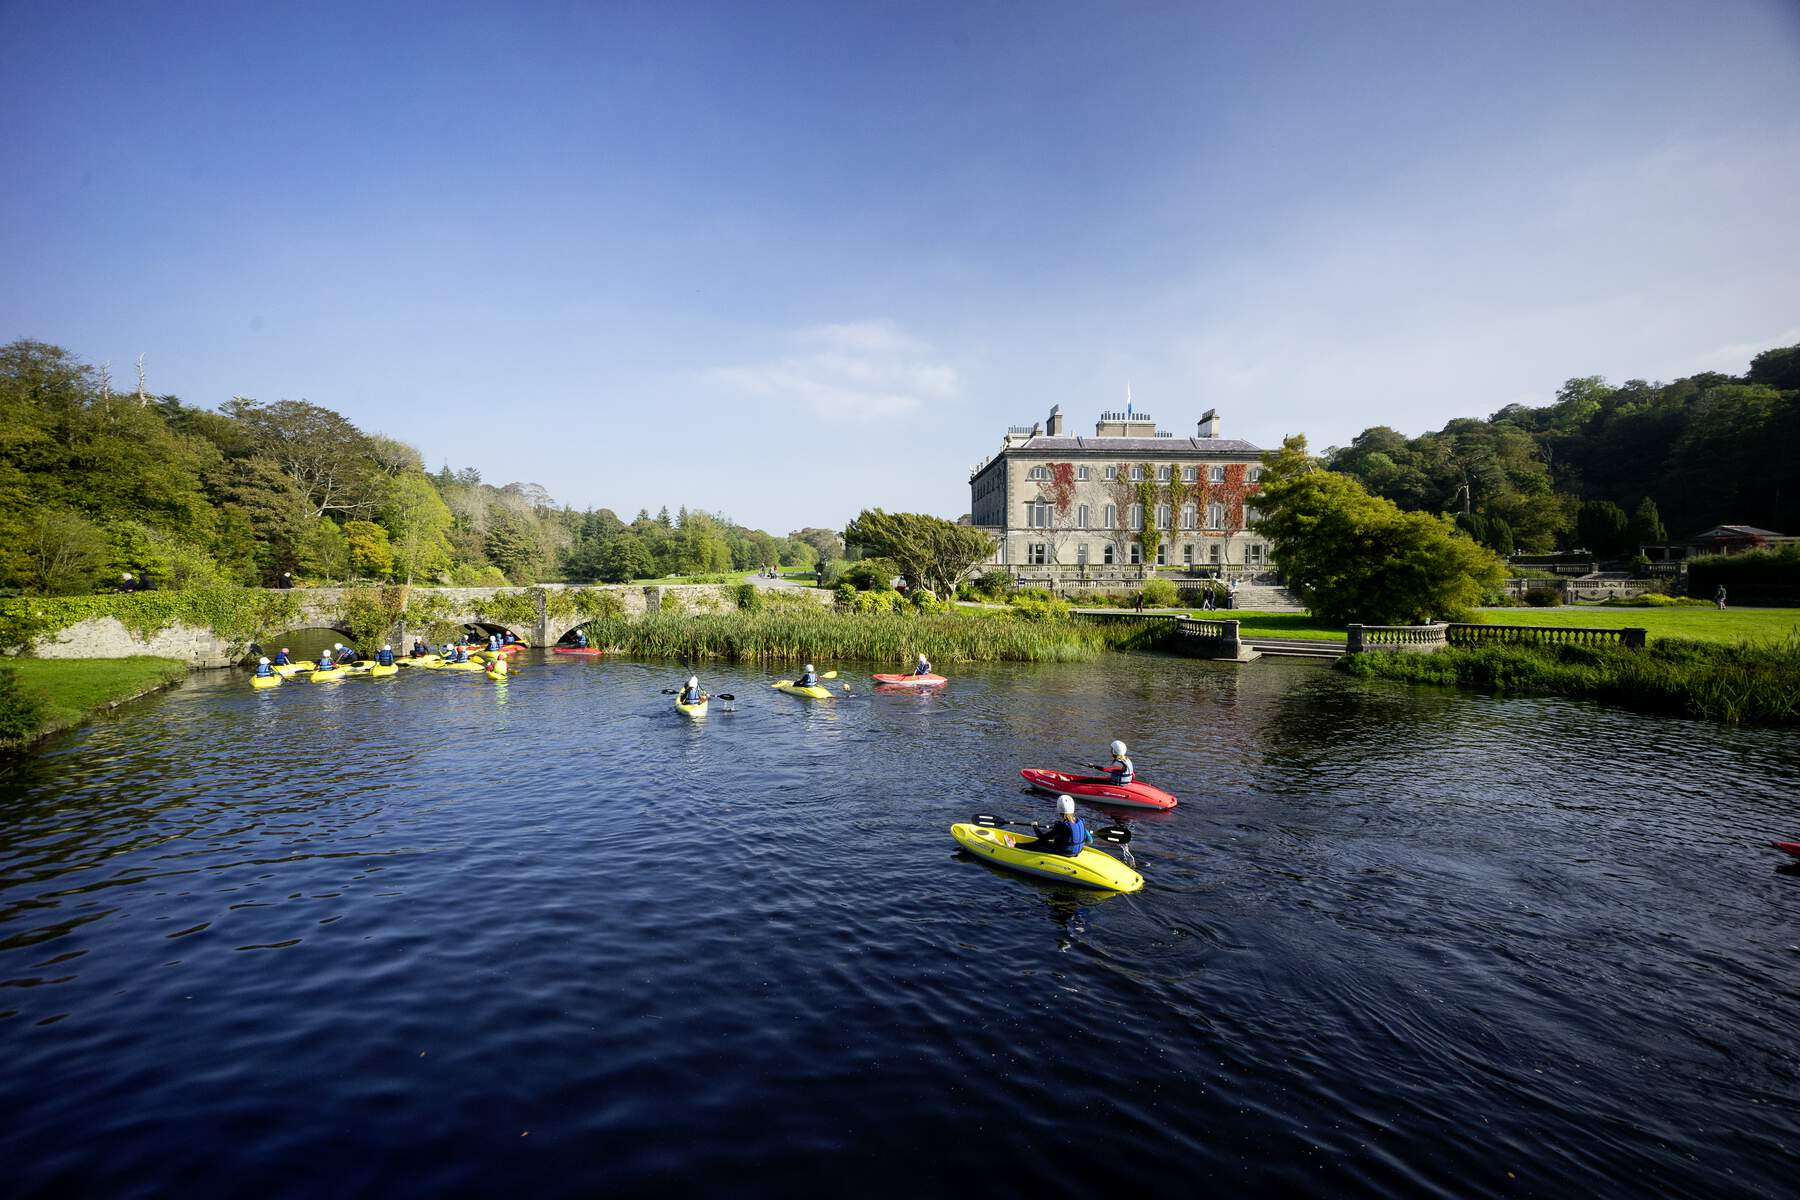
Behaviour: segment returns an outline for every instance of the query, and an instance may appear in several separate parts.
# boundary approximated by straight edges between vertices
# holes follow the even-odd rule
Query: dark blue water
[[[216,674],[98,722],[9,767],[0,784],[0,1187],[10,1194],[395,1196],[505,1190],[519,1195],[1076,1192],[1118,1188],[1307,1195],[1786,1195],[1800,1164],[1800,883],[1760,841],[1800,833],[1793,734],[1651,719],[1557,701],[1498,700],[1350,680],[1311,665],[1114,658],[1097,667],[1002,667],[964,673],[942,696],[871,695],[860,674],[848,699],[825,705],[768,691],[765,674],[709,670],[706,683],[741,700],[696,725],[668,707],[677,667],[616,661],[537,660],[508,685],[434,672],[252,693],[241,675]],[[1126,898],[1073,894],[960,857],[946,827],[976,811],[1035,816],[1048,805],[1017,793],[1016,768],[1090,760],[1116,735],[1129,741],[1141,774],[1182,797],[1177,812],[1130,818],[1146,890]]]

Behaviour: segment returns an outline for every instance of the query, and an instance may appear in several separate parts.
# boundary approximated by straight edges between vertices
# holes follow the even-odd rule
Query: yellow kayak
[[[833,699],[834,693],[822,686],[817,685],[809,686],[802,686],[791,680],[778,680],[772,687],[790,694],[817,699]]]
[[[259,689],[265,689],[279,686],[283,681],[282,677],[276,673],[268,676],[260,676],[252,675],[251,680],[251,687]]]
[[[309,676],[310,681],[315,683],[337,681],[345,679],[348,673],[341,667],[335,667],[328,670],[313,670]]]
[[[291,662],[286,664],[273,664],[271,669],[284,678],[291,678],[297,674],[306,673],[316,669],[316,662]]]
[[[709,697],[703,693],[700,701],[696,704],[684,704],[678,695],[675,701],[675,707],[682,713],[690,717],[702,717],[706,716]]]
[[[360,660],[349,665],[346,669],[352,673],[374,677],[392,676],[398,673],[398,663],[385,665],[372,660]]]
[[[1034,853],[1029,848],[1036,839],[1032,835],[958,822],[950,827],[952,835],[963,848],[979,858],[1013,870],[1074,885],[1124,893],[1136,892],[1144,886],[1143,876],[1112,856],[1089,846],[1077,858],[1055,853]]]
[[[396,665],[430,666],[443,661],[440,655],[432,653],[417,657],[405,657],[396,659]]]
[[[443,661],[441,660],[435,663],[426,664],[429,669],[474,672],[480,673],[486,671],[483,663],[475,661],[460,662]]]

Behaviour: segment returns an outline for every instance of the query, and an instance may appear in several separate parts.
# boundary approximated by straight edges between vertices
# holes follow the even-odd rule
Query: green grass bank
[[[1743,642],[1731,645],[1665,637],[1638,651],[1618,647],[1494,645],[1447,649],[1428,654],[1363,653],[1340,658],[1337,668],[1355,676],[1464,687],[1505,695],[1555,695],[1594,700],[1631,710],[1722,721],[1777,725],[1800,725],[1800,637],[1781,642]]]
[[[1162,633],[1132,624],[1105,626],[1058,620],[1029,620],[1004,612],[960,610],[937,614],[847,614],[821,608],[786,605],[759,611],[710,614],[653,613],[638,617],[600,618],[586,626],[592,643],[623,654],[692,660],[765,661],[785,663],[859,661],[903,670],[922,651],[938,666],[979,662],[1089,662],[1110,649],[1132,649],[1152,646]]]
[[[137,656],[125,658],[91,659],[10,659],[0,666],[0,750],[16,750],[46,736],[76,726],[94,714],[187,678],[187,665],[172,658]]]

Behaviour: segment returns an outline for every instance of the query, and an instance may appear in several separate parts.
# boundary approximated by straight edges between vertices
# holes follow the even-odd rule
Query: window
[[[1183,467],[1182,474],[1183,481],[1191,483],[1197,481],[1198,473],[1197,467],[1190,465]]]
[[[1157,566],[1167,566],[1167,543],[1159,543],[1157,550],[1155,562]]]
[[[1222,560],[1222,544],[1218,542],[1214,542],[1210,547],[1210,560],[1212,564],[1220,564]]]
[[[1252,542],[1245,546],[1245,564],[1260,564],[1264,562],[1264,544]]]
[[[1084,504],[1077,507],[1077,528],[1082,529],[1088,529],[1090,520],[1090,509],[1088,505]]]
[[[1142,560],[1142,547],[1140,543],[1134,542],[1129,546],[1129,562],[1134,565],[1140,564]]]
[[[1224,505],[1216,502],[1209,504],[1207,517],[1209,529],[1223,529],[1225,519]]]
[[[1131,465],[1129,477],[1131,481],[1141,481],[1145,478],[1144,473],[1144,469],[1142,465]]]
[[[1117,528],[1117,510],[1116,505],[1109,504],[1104,507],[1104,516],[1103,527],[1108,529]]]
[[[1182,549],[1182,556],[1184,565],[1191,567],[1194,562],[1194,547],[1193,543],[1184,543]]]
[[[1028,546],[1028,565],[1045,565],[1047,561],[1047,544],[1041,543],[1033,543]]]
[[[1156,479],[1160,482],[1168,482],[1171,477],[1171,468],[1167,465],[1159,465],[1157,469]]]
[[[1262,476],[1263,468],[1259,466],[1254,466],[1249,468],[1247,475],[1248,481],[1253,482],[1259,481]]]
[[[1085,466],[1077,467],[1076,474],[1077,481],[1088,481],[1090,477],[1089,468]]]
[[[1259,518],[1259,512],[1254,508],[1247,505],[1244,509],[1244,521],[1247,527],[1251,525]]]
[[[1107,481],[1112,481],[1117,479],[1117,467],[1108,465],[1103,469],[1103,478]]]
[[[1115,561],[1115,550],[1113,545],[1106,543],[1103,547],[1103,565],[1114,565]]]
[[[1197,526],[1197,508],[1194,503],[1183,504],[1181,512],[1181,528],[1185,530],[1194,530]]]
[[[1220,465],[1214,465],[1209,468],[1208,475],[1209,482],[1219,483],[1224,481],[1224,467]]]
[[[1051,508],[1050,503],[1040,501],[1026,503],[1027,515],[1027,528],[1049,528],[1051,524]]]
[[[1085,567],[1089,561],[1089,545],[1086,543],[1082,543],[1077,546],[1077,563]]]
[[[1028,473],[1028,479],[1033,480],[1047,480],[1051,477],[1048,467],[1041,465],[1031,467]]]
[[[1129,528],[1135,530],[1143,529],[1144,512],[1142,504],[1134,504],[1129,506],[1128,517]]]
[[[1166,505],[1157,505],[1155,517],[1157,529],[1167,530],[1170,526],[1170,507]]]

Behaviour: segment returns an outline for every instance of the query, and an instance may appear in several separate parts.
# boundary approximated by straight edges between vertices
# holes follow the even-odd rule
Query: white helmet
[[[1072,815],[1075,811],[1075,803],[1072,797],[1068,795],[1061,795],[1058,799],[1057,804],[1059,814],[1066,815]]]
[[[696,688],[698,683],[697,676],[690,676],[687,682],[687,686],[690,688]]]
[[[1127,752],[1127,744],[1120,740],[1114,740],[1110,746],[1111,753],[1116,757],[1124,757]]]
[[[343,643],[334,643],[333,648],[340,650],[344,648]]]
[[[927,662],[928,660],[926,656],[922,651],[918,655],[918,662]]]
[[[814,664],[810,663],[807,663],[804,668],[806,673],[812,673],[815,669]]]
[[[382,648],[385,652],[392,649],[391,645],[384,644]]]
[[[270,661],[268,657],[264,656],[259,658],[259,665],[269,665]]]

